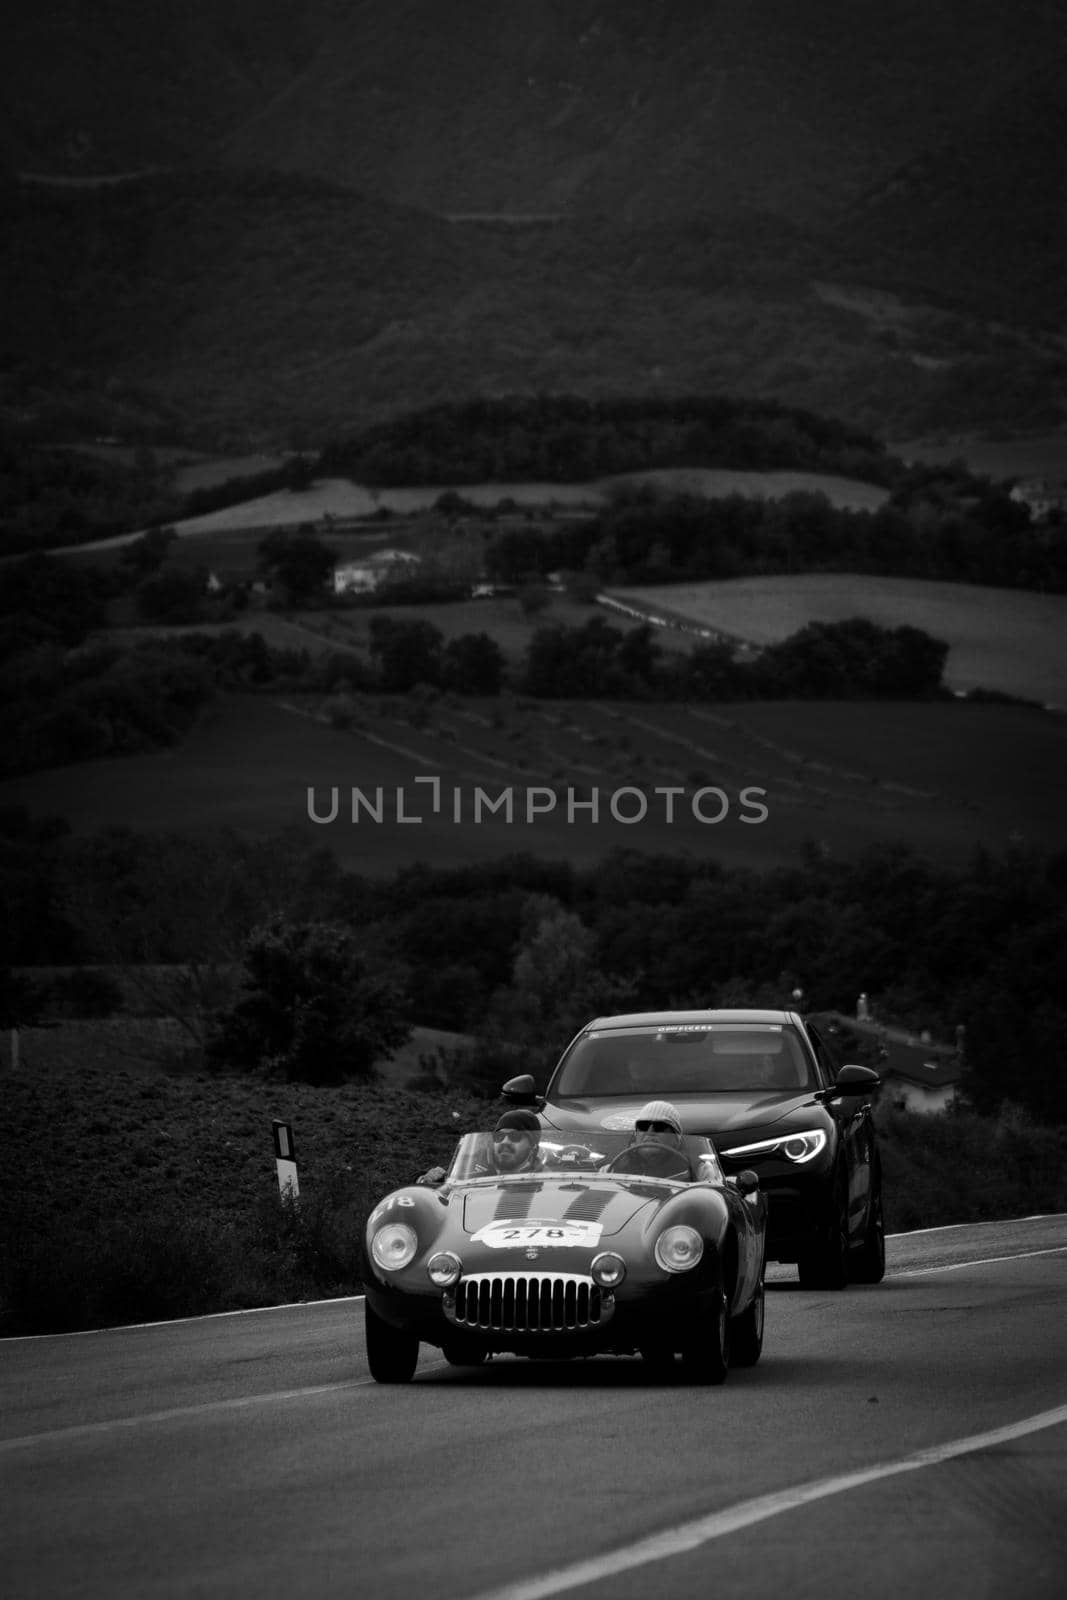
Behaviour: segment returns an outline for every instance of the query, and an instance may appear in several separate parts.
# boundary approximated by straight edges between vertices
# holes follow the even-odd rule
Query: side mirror
[[[879,1087],[881,1081],[878,1073],[872,1069],[854,1064],[843,1065],[838,1073],[833,1087],[827,1098],[837,1098],[871,1093]]]
[[[521,1074],[507,1081],[502,1087],[501,1093],[503,1098],[515,1106],[540,1106],[544,1100],[536,1094],[534,1077],[529,1074]]]
[[[739,1191],[743,1195],[751,1194],[758,1190],[760,1186],[759,1177],[753,1169],[743,1169],[734,1180]]]

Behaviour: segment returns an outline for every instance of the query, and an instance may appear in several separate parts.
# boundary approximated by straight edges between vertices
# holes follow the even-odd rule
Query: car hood
[[[820,1119],[825,1113],[811,1090],[770,1089],[700,1095],[679,1095],[671,1102],[678,1111],[684,1130],[689,1133],[706,1135],[717,1141],[729,1135],[753,1129],[775,1128],[780,1123],[788,1124],[796,1113],[805,1124],[810,1123],[813,1114]],[[544,1122],[560,1129],[597,1126],[613,1129],[631,1128],[637,1114],[647,1102],[648,1096],[639,1099],[598,1097],[546,1104],[541,1113]]]
[[[509,1223],[564,1222],[595,1227],[598,1234],[606,1237],[618,1233],[643,1209],[662,1202],[676,1191],[670,1185],[649,1180],[636,1185],[618,1185],[599,1180],[584,1181],[569,1179],[559,1181],[549,1179],[517,1182],[469,1190],[463,1196],[463,1229],[469,1235],[481,1234],[492,1225],[500,1227]]]

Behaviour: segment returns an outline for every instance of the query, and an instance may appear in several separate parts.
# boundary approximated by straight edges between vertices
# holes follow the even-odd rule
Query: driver
[[[689,1181],[692,1177],[692,1168],[683,1144],[683,1129],[679,1113],[671,1103],[664,1101],[651,1101],[641,1108],[635,1119],[634,1130],[626,1149],[613,1164],[614,1169],[643,1173],[650,1176],[667,1177]]]
[[[500,1117],[492,1135],[492,1155],[496,1170],[507,1175],[539,1170],[541,1164],[539,1151],[540,1123],[535,1114],[527,1110],[517,1109],[506,1112]]]

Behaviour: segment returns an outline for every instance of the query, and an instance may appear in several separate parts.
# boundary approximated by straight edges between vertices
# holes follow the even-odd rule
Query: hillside
[[[1059,198],[1067,187],[1067,131],[1062,94],[1067,48],[1059,0],[951,0],[796,6],[787,0],[613,0],[466,0],[458,9],[430,0],[317,0],[295,12],[279,0],[191,0],[186,6],[58,0],[45,11],[18,0],[1,70],[0,171],[10,174],[0,198],[4,415],[52,436],[179,438],[229,447],[309,441],[421,404],[487,392],[735,391],[826,411],[898,436],[941,429],[1056,428],[1067,414],[1067,224]]]
[[[4,417],[50,439],[106,435],[242,449],[267,442],[309,447],[399,411],[484,393],[727,392],[781,400],[900,436],[940,426],[1055,425],[1067,407],[1063,357],[988,327],[983,315],[912,316],[889,341],[873,335],[865,316],[818,289],[834,266],[791,227],[766,216],[653,225],[592,221],[517,229],[475,223],[457,224],[290,174],[166,174],[88,190],[17,183],[0,187],[0,277],[8,287],[0,312],[0,345],[9,357],[0,402]]]
[[[939,0],[937,7],[893,0],[875,6],[835,0],[804,8],[783,0],[684,0],[657,7],[639,0],[465,0],[460,8],[428,0],[317,0],[296,10],[276,0],[191,0],[176,11],[161,0],[112,0],[89,11],[76,0],[56,0],[46,11],[16,0],[3,81],[8,167],[77,176],[191,162],[291,169],[432,211],[656,217],[752,206],[807,222],[854,198],[954,133],[1063,50],[1062,10],[1055,0],[1019,0],[1009,15],[1001,0]]]

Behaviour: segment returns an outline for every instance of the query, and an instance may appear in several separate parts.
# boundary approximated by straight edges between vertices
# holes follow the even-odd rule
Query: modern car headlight
[[[378,1229],[371,1242],[371,1253],[377,1265],[387,1271],[396,1271],[405,1267],[413,1260],[418,1248],[417,1234],[413,1228],[403,1223],[387,1223]]]
[[[593,1259],[590,1270],[595,1283],[602,1288],[612,1289],[619,1285],[626,1275],[626,1264],[622,1257],[612,1252],[602,1252]]]
[[[827,1135],[821,1128],[797,1132],[741,1146],[723,1147],[721,1154],[733,1158],[744,1156],[782,1155],[796,1164],[803,1164],[815,1158],[826,1147]]]
[[[676,1273],[688,1270],[697,1265],[703,1255],[703,1240],[695,1229],[686,1225],[674,1225],[664,1230],[656,1241],[654,1255],[659,1265],[668,1272]]]
[[[446,1288],[456,1283],[462,1272],[462,1264],[460,1258],[452,1251],[441,1251],[431,1256],[427,1264],[427,1273],[433,1283],[439,1287]]]

